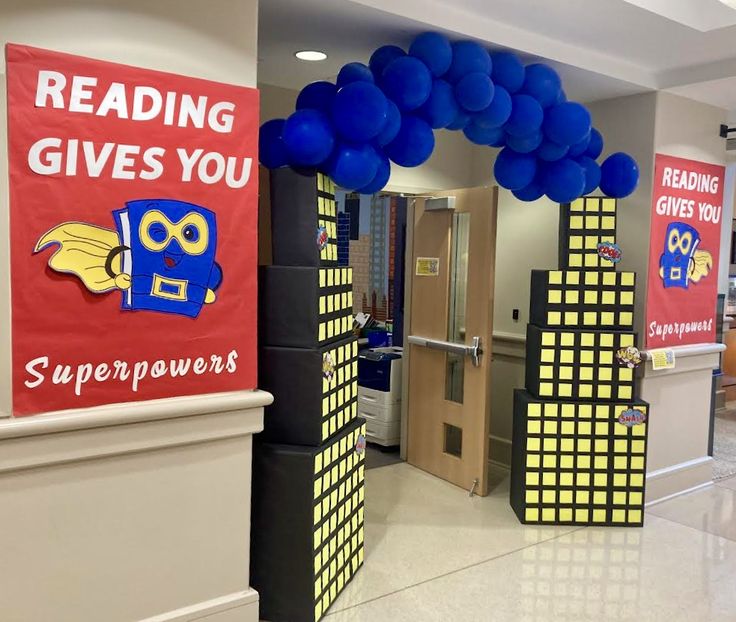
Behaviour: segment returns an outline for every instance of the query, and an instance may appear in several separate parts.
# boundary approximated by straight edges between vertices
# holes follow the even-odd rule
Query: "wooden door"
[[[437,197],[454,197],[454,209],[428,210],[426,199],[417,199],[414,214],[411,283],[408,356],[407,458],[409,463],[479,495],[487,495],[490,400],[490,376],[497,194],[497,188],[474,188],[437,193]],[[471,345],[475,336],[480,339],[482,354],[475,361],[471,356],[450,351],[452,344]]]

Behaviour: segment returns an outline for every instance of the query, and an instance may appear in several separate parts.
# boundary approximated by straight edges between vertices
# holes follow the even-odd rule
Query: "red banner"
[[[256,384],[257,145],[258,95],[256,90],[9,44],[6,49],[7,68],[10,180],[13,384],[14,416],[113,403],[254,388]]]
[[[646,311],[646,347],[650,349],[715,341],[718,282],[718,271],[725,167],[658,154],[655,160],[655,170],[651,220],[648,289]]]

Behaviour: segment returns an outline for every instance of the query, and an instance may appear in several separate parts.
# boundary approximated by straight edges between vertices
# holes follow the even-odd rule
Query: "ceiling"
[[[357,60],[366,62],[374,48],[387,43],[406,46],[417,33],[430,29],[446,32],[451,38],[475,38],[490,47],[516,50],[525,60],[544,59],[560,71],[569,97],[586,102],[661,88],[736,112],[736,11],[715,0],[503,0],[265,0],[260,3],[259,34],[259,82],[298,90],[312,80],[333,78],[344,63]],[[329,60],[319,63],[299,62],[292,54],[299,49],[320,49],[328,52]]]

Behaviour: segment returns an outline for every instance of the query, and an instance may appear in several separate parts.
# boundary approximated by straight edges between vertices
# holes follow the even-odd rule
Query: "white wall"
[[[256,86],[257,18],[257,0],[210,0],[206,2],[180,2],[176,0],[56,0],[3,0],[0,4],[0,42],[25,44],[122,63],[247,86]],[[10,328],[8,234],[7,141],[5,102],[5,56],[0,60],[0,234],[2,241],[0,247],[0,284],[0,415],[10,413]]]
[[[719,294],[728,295],[729,283],[730,259],[730,255],[732,236],[732,223],[734,215],[734,204],[736,201],[736,163],[732,162],[727,165],[726,172],[726,177],[724,187],[724,196],[719,264],[719,273],[718,277],[719,287]]]

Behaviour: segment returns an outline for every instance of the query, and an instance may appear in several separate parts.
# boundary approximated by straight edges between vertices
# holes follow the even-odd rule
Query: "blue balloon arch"
[[[489,52],[476,42],[466,40],[451,42],[441,33],[427,32],[416,37],[407,51],[391,44],[376,49],[367,65],[354,61],[342,67],[334,84],[323,80],[304,86],[297,99],[295,112],[286,119],[273,119],[261,125],[259,138],[260,162],[269,169],[287,166],[317,170],[329,175],[340,187],[369,195],[380,191],[389,181],[392,163],[405,167],[417,167],[431,157],[435,144],[434,129],[460,131],[475,144],[501,149],[493,165],[496,182],[522,201],[534,201],[545,195],[557,203],[568,203],[599,188],[607,196],[620,199],[633,193],[639,181],[639,167],[629,154],[615,153],[599,164],[604,145],[602,134],[591,125],[591,113],[580,103],[568,101],[559,76],[552,67],[538,62],[525,66],[515,54],[503,51]]]

